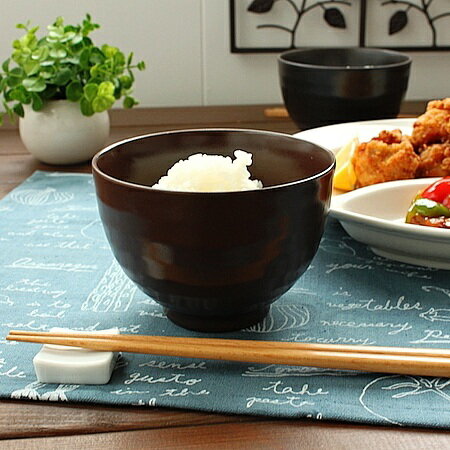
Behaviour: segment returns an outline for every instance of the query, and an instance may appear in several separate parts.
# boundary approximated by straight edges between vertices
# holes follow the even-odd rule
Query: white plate
[[[316,144],[335,152],[354,137],[358,137],[361,142],[370,140],[373,137],[377,136],[380,131],[387,130],[399,129],[404,133],[409,135],[412,131],[412,127],[415,119],[387,119],[380,120],[357,122],[339,124],[316,128],[297,133],[295,136],[299,138]]]
[[[370,246],[375,253],[381,256],[406,263],[450,270],[450,230],[408,224],[404,223],[407,210],[417,191],[427,186],[438,178],[428,178],[424,179],[404,180],[377,184],[332,197],[330,215],[338,219],[347,233],[355,239]],[[406,133],[410,133],[414,119],[391,119],[385,120],[341,124],[308,130],[295,135],[299,138],[310,141],[334,151],[338,149],[352,138],[358,136],[361,141],[368,140],[382,130],[399,128]]]

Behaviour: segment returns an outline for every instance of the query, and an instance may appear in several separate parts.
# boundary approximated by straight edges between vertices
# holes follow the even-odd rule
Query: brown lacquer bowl
[[[331,196],[334,156],[327,150],[288,135],[263,131],[232,129],[204,129],[165,132],[130,138],[109,146],[93,158],[93,170],[100,216],[113,253],[126,274],[147,294],[164,307],[168,318],[180,326],[197,331],[227,331],[241,329],[261,321],[267,313],[271,304],[290,288],[308,267],[317,250],[322,234]],[[212,193],[162,191],[151,187],[174,163],[195,153],[216,154],[231,156],[236,148],[253,153],[252,177],[262,181],[265,188],[251,191]]]

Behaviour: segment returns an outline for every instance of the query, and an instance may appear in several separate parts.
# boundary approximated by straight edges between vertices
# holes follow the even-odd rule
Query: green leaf
[[[112,107],[115,101],[115,97],[112,95],[105,95],[103,96],[97,96],[92,102],[92,107],[94,111],[98,113],[107,110]]]
[[[92,41],[89,37],[85,36],[83,36],[83,40],[82,42],[85,47],[92,47],[94,46]]]
[[[80,101],[80,108],[83,115],[88,116],[92,116],[94,113],[94,111],[92,107],[90,102],[85,98],[87,97],[82,97]]]
[[[32,93],[31,97],[32,101],[32,108],[34,111],[38,111],[42,109],[44,104],[44,103],[40,95],[36,93]]]
[[[90,60],[91,49],[89,48],[84,48],[81,52],[79,56],[79,63],[82,69],[88,69],[90,66],[89,60]]]
[[[80,42],[75,44],[71,45],[71,51],[73,54],[77,54],[78,55],[83,49],[83,45],[81,40]]]
[[[92,64],[100,64],[104,62],[105,60],[105,56],[101,51],[101,50],[96,47],[91,48],[91,52],[89,60]]]
[[[6,74],[9,70],[9,64],[10,60],[9,58],[5,60],[2,64],[2,69]]]
[[[26,90],[30,92],[41,92],[45,90],[46,88],[46,83],[44,79],[40,77],[31,77],[29,78],[25,78],[22,83]]]
[[[9,76],[6,78],[6,82],[7,86],[13,88],[21,84],[21,78],[19,77]]]
[[[93,83],[88,83],[90,84],[85,85],[83,89],[84,93],[84,95],[89,102],[93,102],[92,101],[96,96],[98,91],[98,87],[97,85]]]
[[[18,67],[16,67],[11,70],[10,70],[8,74],[11,76],[19,77],[23,77],[24,76],[24,72],[22,68]]]
[[[12,91],[12,89],[10,90],[6,90],[3,92],[4,102],[5,105],[5,102],[9,102],[13,99],[10,98],[10,95]]]
[[[145,62],[144,61],[140,61],[137,65],[138,70],[142,71],[145,70],[146,66]]]
[[[122,52],[118,51],[114,56],[114,63],[119,66],[124,66],[126,63],[125,55]]]
[[[38,47],[37,49],[33,51],[31,56],[33,60],[41,61],[45,60],[48,57],[49,53],[49,49],[46,47]]]
[[[55,61],[51,59],[52,60],[48,60],[40,62],[42,68],[43,67],[48,67],[55,66]]]
[[[94,78],[97,78],[97,76],[101,76],[101,70],[100,65],[96,64],[97,65],[92,66],[89,71],[90,75]]]
[[[49,54],[52,58],[59,59],[61,59],[67,56],[67,52],[66,48],[62,45],[55,45],[54,47],[50,49]]]
[[[60,60],[60,63],[66,65],[78,66],[79,64],[79,58],[76,56],[70,56],[66,58]]]
[[[40,93],[42,99],[47,100],[54,98],[55,98],[56,94],[58,91],[57,87],[54,85],[47,85],[46,89]]]
[[[53,80],[54,84],[61,86],[63,86],[67,84],[71,79],[73,75],[73,71],[68,68],[64,68],[57,72],[56,72]]]
[[[116,78],[115,83],[115,85],[114,94],[113,94],[116,100],[120,99],[122,95],[123,90],[122,89],[120,85],[120,83]]]
[[[14,105],[13,109],[14,113],[18,115],[20,117],[24,117],[24,109],[22,105],[23,104],[18,103]]]
[[[37,39],[33,32],[30,29],[30,31],[20,38],[18,42],[19,42],[19,47],[13,47],[16,48],[20,48],[23,50],[27,50],[25,49],[31,50],[35,49],[37,46]]]
[[[49,46],[51,47],[52,46],[57,43],[58,43],[58,39],[53,37],[47,36],[45,39],[47,43],[47,44],[51,44]]]
[[[63,34],[62,39],[61,37],[60,42],[64,43],[70,41],[75,37],[76,33],[72,31],[65,31]]]
[[[78,81],[73,81],[67,85],[65,93],[66,93],[66,98],[71,101],[78,101],[83,95],[83,89],[82,84]]]
[[[30,103],[31,99],[31,96],[22,85],[20,85],[10,91],[8,97],[10,100],[14,100],[18,102],[26,104]]]
[[[123,104],[124,108],[125,108],[129,109],[138,104],[138,103],[134,98],[130,96],[126,96],[124,99]]]
[[[54,75],[55,72],[53,68],[51,67],[47,68],[44,68],[46,69],[40,71],[39,74],[40,76],[46,80],[47,80],[51,79]]]
[[[86,36],[91,32],[96,29],[100,27],[98,24],[94,23],[93,22],[92,24],[91,17],[88,13],[85,20],[83,20],[82,25],[82,32],[84,36]]]
[[[54,39],[58,40],[63,37],[63,30],[57,27],[49,27],[49,31],[48,36]]]
[[[7,79],[7,85],[10,87],[14,87],[18,85],[22,82],[22,78],[24,77],[24,71],[20,68],[16,67],[11,70],[8,74]]]
[[[6,102],[5,100],[3,103],[4,108],[10,119],[10,120],[14,121],[15,118],[14,113],[14,112],[9,106]]]
[[[72,25],[68,25],[64,26],[64,32],[70,32],[79,33],[81,28],[78,24],[77,26]]]
[[[76,33],[71,40],[72,45],[76,45],[82,42],[83,38],[83,37],[80,33]]]
[[[22,58],[24,58],[31,57],[32,51],[31,49],[27,47],[28,48],[22,48],[21,50],[21,54]]]
[[[113,96],[115,87],[113,83],[109,81],[105,81],[105,82],[100,83],[98,87],[98,91],[97,95],[100,96]]]
[[[103,80],[101,77],[91,77],[90,79],[89,77],[88,84],[94,84],[98,86]]]
[[[122,88],[126,89],[130,89],[132,85],[133,81],[130,76],[126,75],[123,75],[119,77],[119,80],[121,84]]]
[[[53,25],[55,27],[60,27],[64,25],[64,21],[63,17],[59,16],[58,16]]]
[[[35,61],[31,59],[29,59],[23,64],[23,68],[27,76],[35,75],[35,74],[39,72],[40,68],[40,65],[38,61]]]
[[[105,58],[113,58],[116,54],[118,52],[118,48],[111,46],[104,44],[101,49],[103,54],[107,57]]]

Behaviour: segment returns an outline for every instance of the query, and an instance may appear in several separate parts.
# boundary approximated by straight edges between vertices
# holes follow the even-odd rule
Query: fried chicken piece
[[[426,112],[417,118],[414,124],[411,139],[416,151],[420,152],[420,147],[422,147],[437,142],[441,142],[450,140],[450,98],[444,98],[446,99],[430,101],[427,106]]]
[[[420,151],[420,162],[417,174],[418,177],[442,177],[450,175],[450,140],[446,141],[447,142],[433,144],[422,147]]]
[[[414,178],[419,164],[419,157],[415,152],[412,144],[408,136],[404,136],[400,130],[387,131],[383,130],[379,135],[368,142],[362,143],[358,146],[353,155],[352,160],[353,167],[357,178],[356,187],[361,187],[387,181]]]

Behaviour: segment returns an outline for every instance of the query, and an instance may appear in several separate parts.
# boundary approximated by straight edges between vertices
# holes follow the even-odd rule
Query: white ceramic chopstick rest
[[[44,344],[41,349],[33,359],[33,363],[38,381],[44,383],[83,384],[90,384],[94,385],[105,384],[109,382],[117,357],[117,353],[84,349],[76,347],[71,347],[56,345]],[[92,334],[120,334],[118,328],[114,328],[106,330],[100,330],[92,332]],[[52,328],[50,332],[58,332],[77,333],[77,331],[63,328]]]

